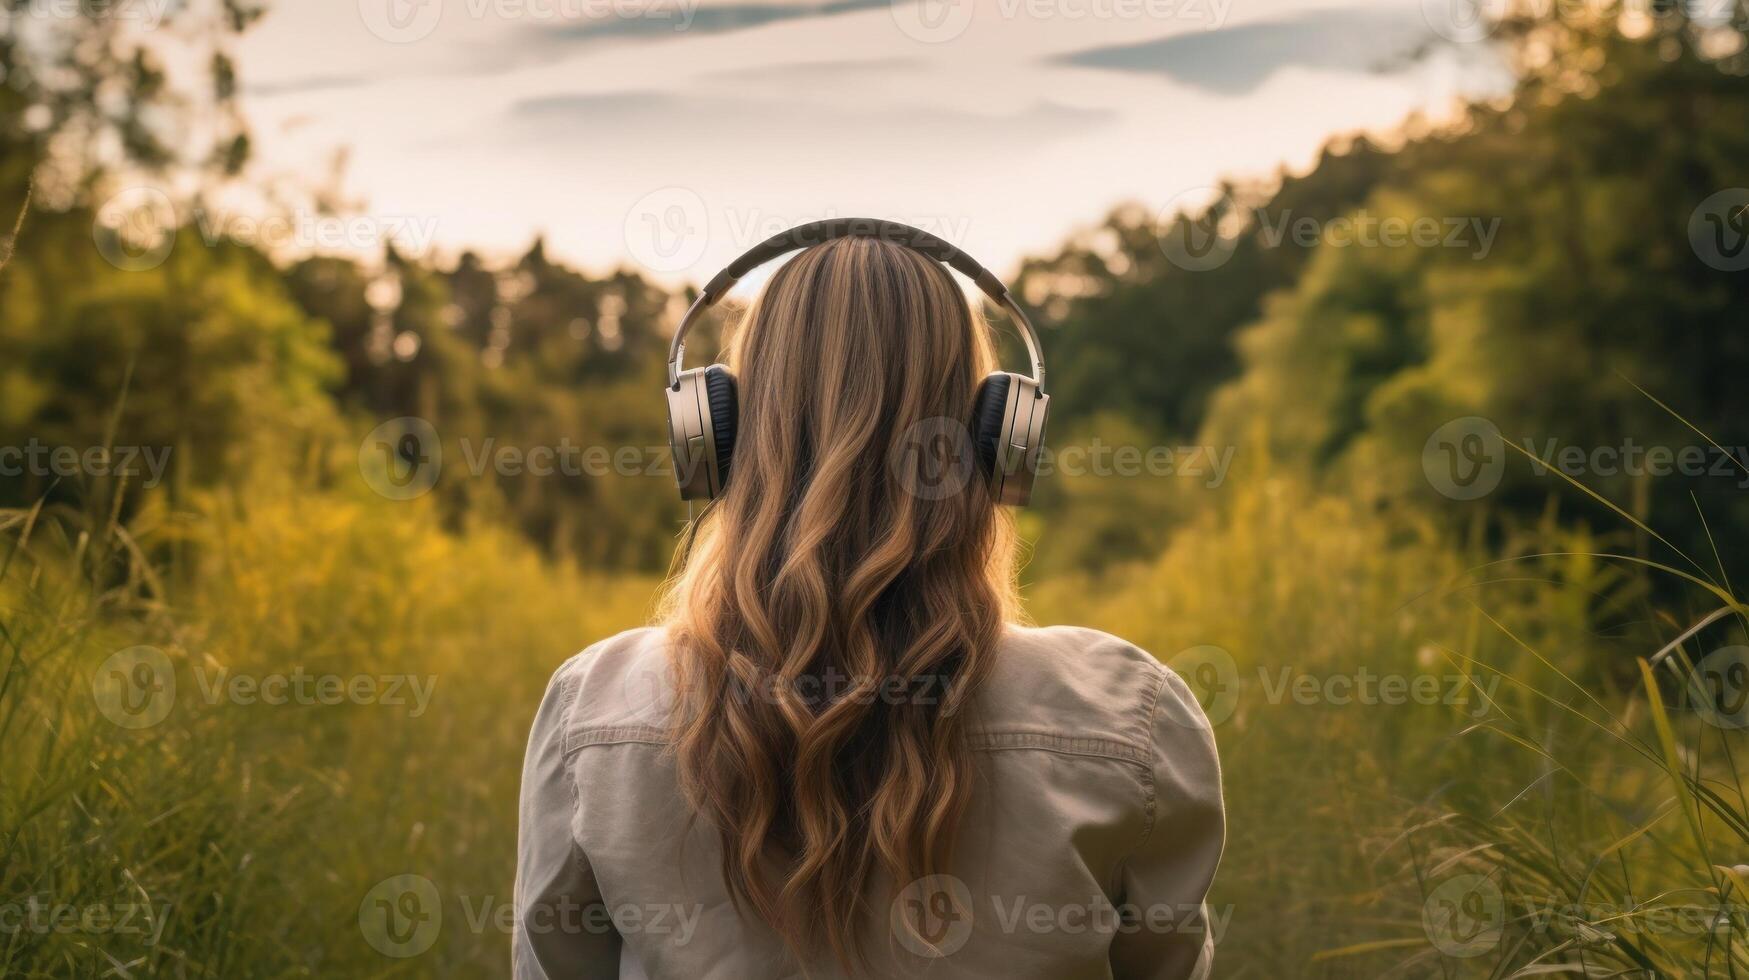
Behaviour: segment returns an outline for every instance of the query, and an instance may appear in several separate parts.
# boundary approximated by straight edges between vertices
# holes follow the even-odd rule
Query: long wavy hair
[[[681,784],[694,811],[720,832],[722,875],[735,901],[772,927],[799,959],[826,948],[847,969],[863,952],[858,926],[871,911],[870,887],[883,875],[893,889],[946,870],[974,779],[964,709],[988,669],[1005,622],[1016,615],[1012,525],[979,478],[966,432],[978,383],[995,363],[988,328],[943,266],[909,249],[873,238],[846,238],[811,247],[778,269],[734,332],[728,348],[739,397],[737,440],[725,493],[702,515],[670,582],[662,616],[674,645],[677,691],[673,743]]]

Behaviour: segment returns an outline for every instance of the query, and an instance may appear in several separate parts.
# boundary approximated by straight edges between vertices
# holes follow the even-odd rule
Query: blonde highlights
[[[907,248],[872,238],[844,238],[810,248],[777,269],[730,344],[739,402],[736,446],[725,493],[701,516],[692,545],[671,579],[663,616],[675,648],[677,698],[672,745],[688,803],[720,834],[723,876],[737,902],[771,927],[801,959],[822,946],[847,966],[860,950],[859,926],[886,911],[868,908],[870,886],[882,878],[894,888],[947,869],[974,777],[964,709],[989,667],[1004,622],[1016,616],[1010,518],[993,503],[964,434],[979,383],[995,362],[987,328],[943,266]]]

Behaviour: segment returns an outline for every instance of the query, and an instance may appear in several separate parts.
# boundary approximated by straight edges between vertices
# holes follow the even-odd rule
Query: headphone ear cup
[[[998,372],[990,375],[980,384],[972,416],[972,438],[979,470],[987,478],[994,474],[1002,438],[1009,391],[1013,378],[1007,373]]]
[[[718,488],[726,486],[735,445],[738,404],[735,380],[728,370],[720,365],[712,365],[705,372],[706,394],[714,441]]]

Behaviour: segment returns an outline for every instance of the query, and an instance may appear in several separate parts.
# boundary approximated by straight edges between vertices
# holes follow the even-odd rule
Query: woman
[[[732,474],[704,516],[669,588],[661,623],[601,641],[558,668],[533,726],[523,779],[514,958],[517,977],[781,978],[796,977],[1171,978],[1206,975],[1214,938],[1203,903],[1224,842],[1218,764],[1208,723],[1184,683],[1139,648],[1093,629],[1016,627],[1012,521],[983,478],[962,479],[963,428],[994,356],[987,329],[945,268],[919,251],[877,236],[850,236],[815,244],[776,271],[730,346],[737,396]]]

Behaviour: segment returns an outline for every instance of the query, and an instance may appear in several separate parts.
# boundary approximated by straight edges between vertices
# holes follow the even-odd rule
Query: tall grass
[[[652,582],[582,575],[541,561],[519,538],[487,527],[451,533],[421,504],[260,489],[204,498],[190,514],[143,513],[130,534],[88,514],[48,510],[7,515],[0,592],[0,731],[7,759],[0,794],[0,891],[13,911],[0,940],[0,976],[102,975],[226,977],[430,975],[501,976],[509,947],[498,910],[510,897],[520,752],[531,714],[552,668],[585,643],[642,619]],[[442,927],[429,951],[400,960],[373,947],[360,923],[360,905],[377,881],[405,873],[432,881],[442,906]],[[99,705],[116,653],[144,643],[161,652],[173,676],[172,707],[161,721],[138,729],[113,722]],[[335,697],[312,684],[273,703],[247,683],[300,672],[377,687]],[[411,691],[414,684],[430,684],[423,712]]]
[[[0,976],[501,976],[505,968],[518,764],[530,714],[553,666],[589,641],[645,618],[654,582],[559,568],[494,526],[447,528],[431,507],[332,488],[296,493],[270,484],[201,497],[178,513],[149,505],[122,528],[113,501],[0,515],[0,897]],[[1220,977],[1749,976],[1742,909],[1749,900],[1743,732],[1720,723],[1740,680],[1706,652],[1742,638],[1742,605],[1724,585],[1650,566],[1622,540],[1540,525],[1500,539],[1407,510],[1382,509],[1260,466],[1237,477],[1150,562],[1034,584],[1028,599],[1037,620],[1091,624],[1131,638],[1181,668],[1214,709],[1230,807],[1230,843],[1215,893]],[[401,683],[401,694],[275,705],[230,684],[294,674]],[[428,881],[439,927],[401,947],[371,928],[373,888]],[[162,720],[140,727],[115,692],[149,693],[157,656],[175,687]],[[1692,612],[1654,577],[1671,578],[1695,597]],[[431,683],[429,704],[413,703],[413,683]]]
[[[1698,574],[1678,579],[1715,611],[1706,626],[1679,644],[1667,643],[1692,623],[1653,610],[1682,605],[1667,589],[1652,603],[1654,566],[1632,556],[1633,533],[1605,539],[1547,524],[1499,539],[1313,488],[1264,466],[1244,475],[1153,562],[1100,578],[1040,583],[1032,599],[1040,619],[1090,622],[1135,640],[1179,668],[1210,710],[1221,749],[1230,820],[1229,844],[1211,901],[1230,921],[1220,939],[1218,976],[1745,976],[1741,881],[1748,808],[1740,779],[1749,749],[1713,700],[1749,691],[1749,676],[1697,676],[1687,651],[1739,642],[1741,604]],[[1383,685],[1400,677],[1394,704]]]

